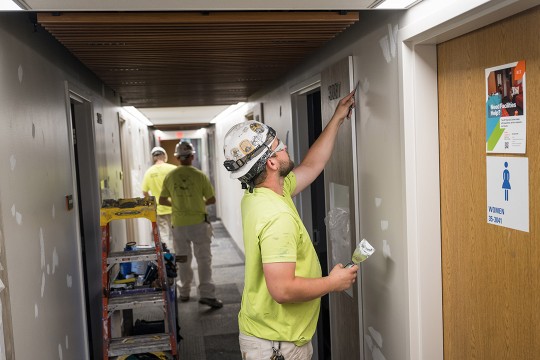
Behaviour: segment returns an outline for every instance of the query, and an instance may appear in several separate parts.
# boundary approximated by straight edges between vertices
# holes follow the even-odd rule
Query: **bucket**
[[[130,262],[123,262],[125,263],[120,263],[120,275],[121,273],[125,279],[127,275],[128,275],[132,273],[133,269],[132,268],[132,263]],[[136,244],[135,242],[127,242],[124,251],[132,251],[134,248]]]
[[[131,271],[139,275],[144,275],[146,271],[149,261],[137,261],[131,263]],[[154,247],[150,245],[136,245],[135,247],[134,245],[134,250],[144,250],[151,249]]]

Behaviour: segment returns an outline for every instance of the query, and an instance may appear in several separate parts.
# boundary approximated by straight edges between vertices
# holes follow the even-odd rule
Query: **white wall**
[[[102,197],[123,197],[117,113],[120,109],[118,98],[42,29],[35,30],[28,13],[0,13],[0,125],[0,246],[6,259],[0,266],[0,272],[8,274],[7,288],[3,292],[9,293],[9,301],[1,304],[5,310],[1,323],[13,323],[12,333],[4,334],[7,348],[13,343],[14,355],[17,359],[88,359],[88,336],[86,326],[81,248],[77,209],[67,210],[65,196],[74,193],[74,182],[71,161],[72,152],[68,127],[69,102],[66,98],[66,83],[92,103],[93,121],[99,112],[103,117],[103,124],[95,124],[96,165],[98,181],[105,185],[101,190]],[[100,292],[91,295],[92,318],[101,319]],[[86,240],[100,247],[99,224],[86,224],[97,237]],[[121,243],[125,240],[125,226],[113,226],[114,238]],[[99,326],[93,349],[100,353],[101,331]],[[144,127],[143,136],[149,137]],[[90,266],[100,264],[100,260]]]

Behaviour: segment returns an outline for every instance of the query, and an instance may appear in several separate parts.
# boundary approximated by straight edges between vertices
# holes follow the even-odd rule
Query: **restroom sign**
[[[510,228],[522,231],[529,232],[529,200],[528,177],[528,158],[520,157],[507,157],[489,156],[486,158],[487,200],[487,223],[495,225]]]

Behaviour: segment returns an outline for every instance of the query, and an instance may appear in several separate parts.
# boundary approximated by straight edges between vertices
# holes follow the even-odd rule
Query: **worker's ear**
[[[277,157],[273,156],[269,157],[271,158],[268,158],[266,163],[268,168],[272,170],[276,170],[279,169],[279,163]]]

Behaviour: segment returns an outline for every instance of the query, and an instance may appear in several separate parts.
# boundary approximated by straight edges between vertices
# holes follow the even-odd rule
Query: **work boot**
[[[218,309],[223,307],[223,303],[221,300],[214,298],[200,298],[199,303],[202,304],[207,305],[215,309]]]

